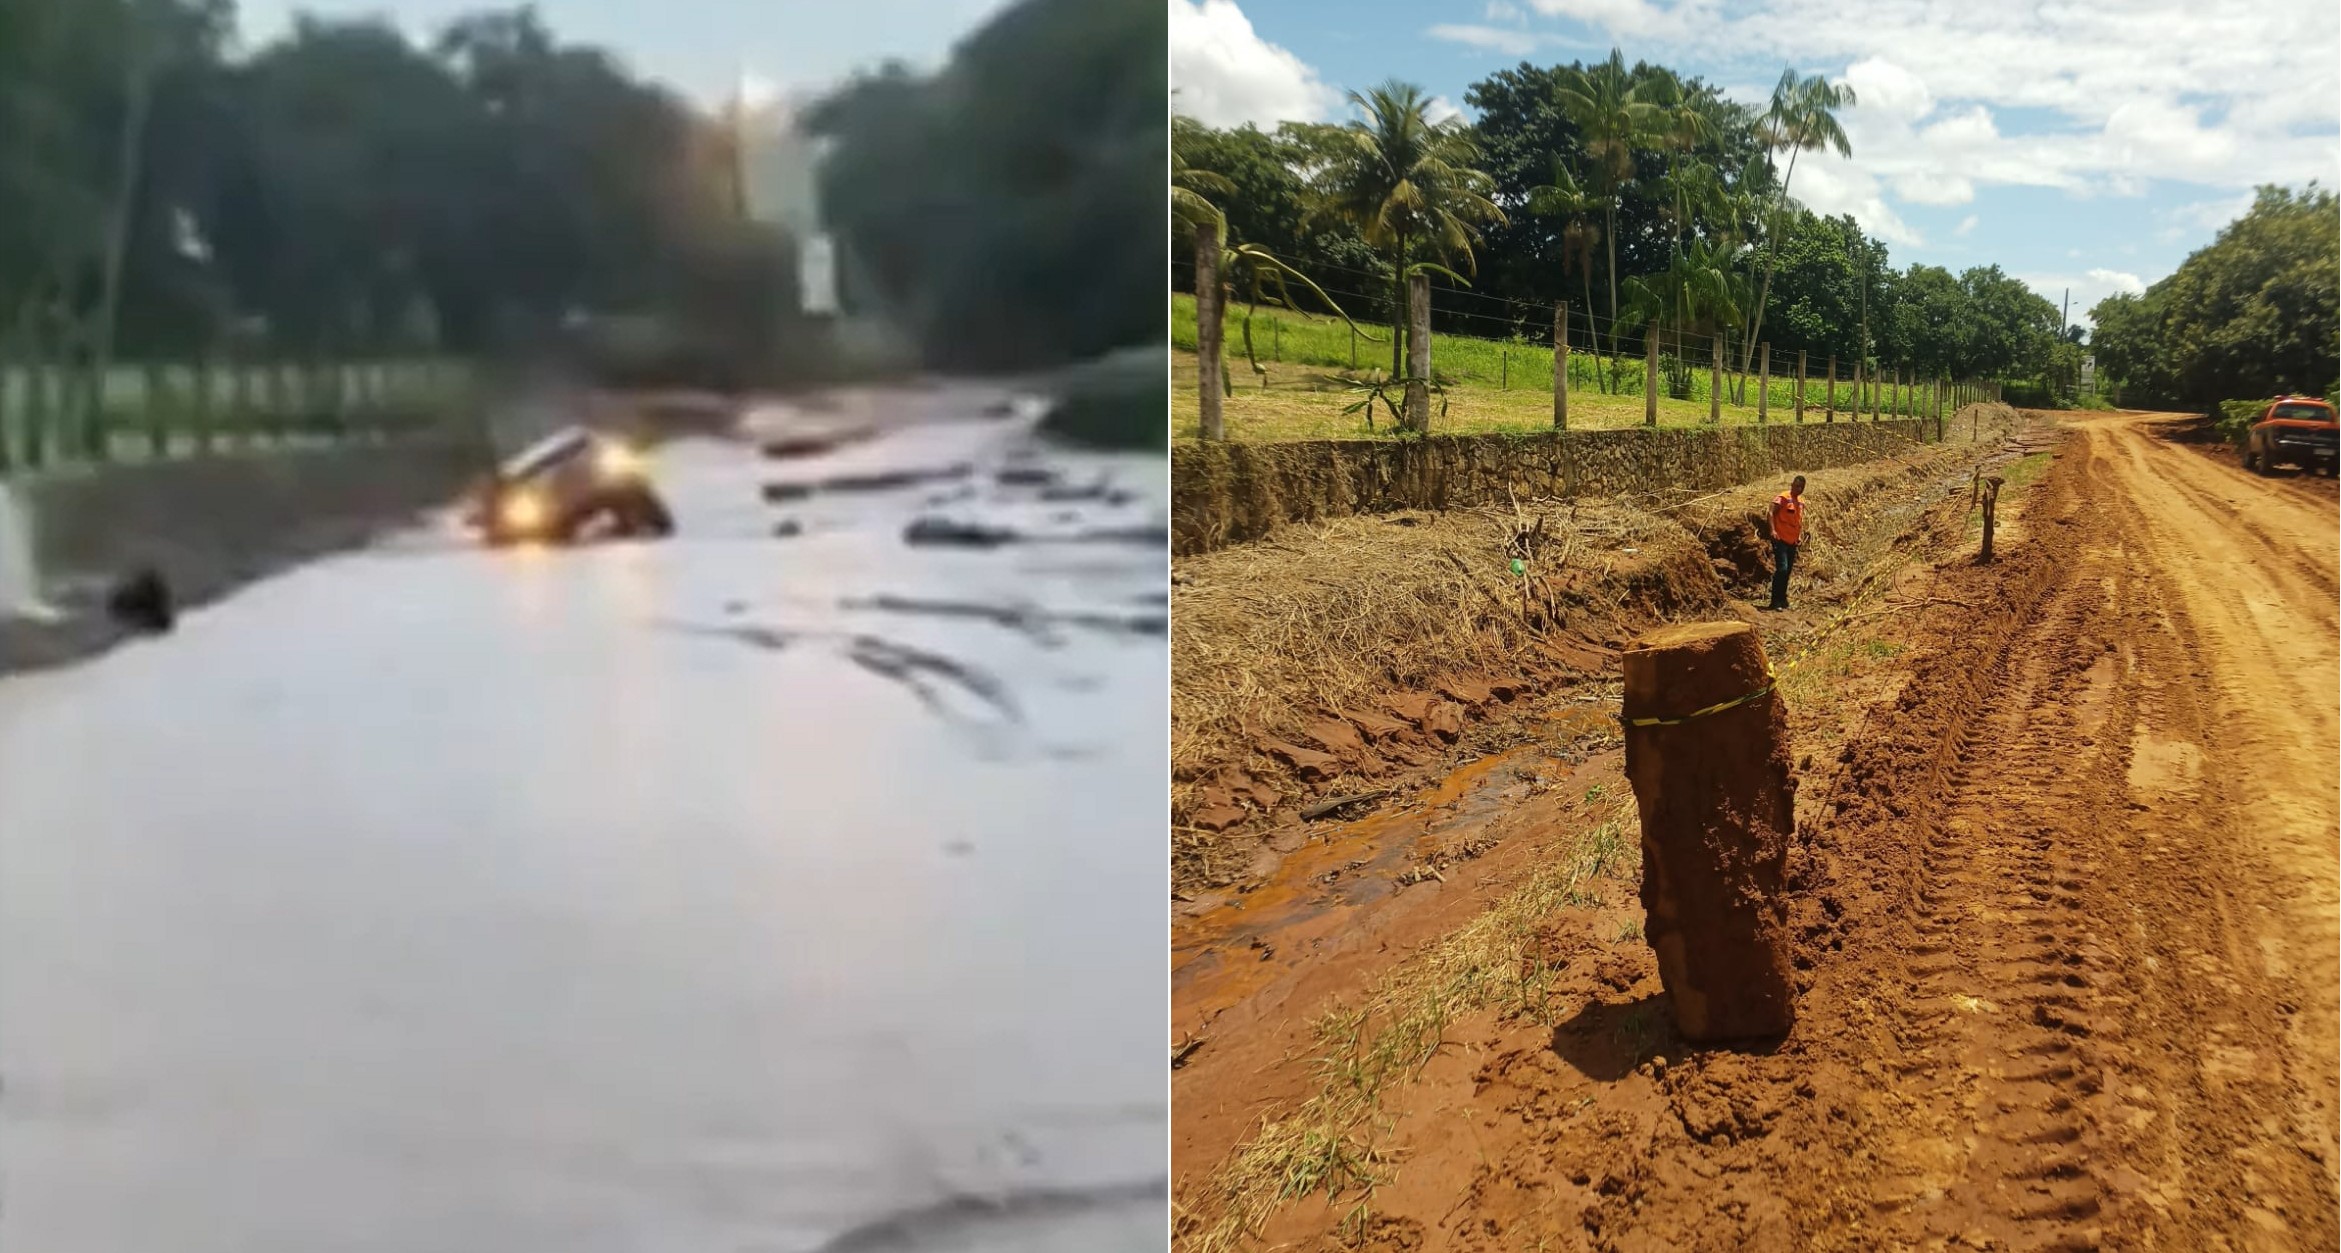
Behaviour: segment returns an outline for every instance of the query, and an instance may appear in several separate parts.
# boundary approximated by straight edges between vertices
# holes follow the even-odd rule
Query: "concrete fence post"
[[[1684,1037],[1699,1042],[1778,1036],[1791,1029],[1795,1015],[1792,957],[1784,884],[1788,847],[1794,832],[1792,760],[1784,704],[1774,688],[1761,638],[1749,623],[1713,622],[1662,627],[1632,642],[1623,653],[1626,774],[1635,794],[1642,830],[1644,931]]]
[[[1566,430],[1568,413],[1568,365],[1569,349],[1567,333],[1567,303],[1562,301],[1554,306],[1553,349],[1553,425],[1555,430]]]
[[[1768,422],[1769,352],[1769,341],[1759,344],[1758,405],[1757,419],[1760,425]]]
[[[1828,360],[1827,373],[1825,415],[1825,422],[1833,424],[1835,416],[1835,359],[1833,353]]]

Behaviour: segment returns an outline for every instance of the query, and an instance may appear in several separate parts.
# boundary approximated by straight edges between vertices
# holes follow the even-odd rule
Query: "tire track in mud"
[[[1377,1192],[1370,1248],[1501,1249],[2329,1249],[2341,1243],[2333,1169],[2332,938],[2330,822],[2332,717],[2324,690],[2282,690],[2286,675],[2331,673],[2331,564],[2304,529],[2319,516],[2287,499],[2230,526],[2225,515],[2257,508],[2261,486],[2236,474],[2230,504],[2213,467],[2159,460],[2138,430],[2093,423],[2064,440],[2049,475],[2017,499],[2015,536],[1994,566],[1945,561],[1927,594],[1962,603],[1916,610],[1896,628],[1911,648],[1903,685],[1866,715],[1834,762],[1809,770],[1791,869],[1801,1020],[1788,1040],[1764,1048],[1692,1049],[1661,1028],[1643,1045],[1623,1041],[1662,1006],[1646,978],[1620,1003],[1558,1006],[1568,1023],[1548,1036],[1495,1026],[1466,1086],[1391,1113],[1407,1128],[1397,1185]],[[1927,521],[1934,537],[1963,545],[1966,500],[1952,499]],[[1305,1249],[1353,1245],[1329,1231]]]
[[[2153,545],[2147,501],[2111,494],[2115,450],[2079,438],[2025,510],[2028,541],[1994,568],[1947,567],[1942,590],[1983,612],[1932,611],[1923,631],[1932,645],[1898,698],[1855,739],[1794,871],[1807,993],[1798,1032],[1775,1053],[1697,1052],[1665,1071],[1661,1084],[1679,1116],[1700,1106],[1787,1111],[1774,1123],[1738,1119],[1739,1144],[1686,1116],[1678,1134],[1612,1134],[1609,1169],[1574,1167],[1578,1175],[1629,1181],[1589,1205],[1579,1238],[1594,1248],[2331,1248],[2337,1237],[2329,1151],[2302,1117],[2323,1079],[2283,1057],[2289,1017],[2312,993],[2262,961],[2251,922],[2281,898],[2281,880],[2253,874],[2235,839],[2252,814],[2223,734],[2235,715],[2206,677],[2206,640],[2167,585],[2169,554]]]

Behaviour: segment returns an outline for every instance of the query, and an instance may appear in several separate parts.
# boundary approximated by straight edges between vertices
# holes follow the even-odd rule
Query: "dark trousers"
[[[1770,607],[1776,609],[1788,609],[1787,593],[1789,581],[1798,550],[1798,545],[1773,539],[1774,570],[1772,579]]]

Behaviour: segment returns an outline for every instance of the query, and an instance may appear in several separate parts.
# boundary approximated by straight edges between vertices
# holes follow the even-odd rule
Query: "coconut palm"
[[[1774,91],[1762,124],[1768,150],[1790,152],[1789,162],[1778,189],[1767,241],[1765,269],[1750,321],[1741,364],[1743,373],[1760,335],[1764,309],[1776,263],[1781,221],[1798,156],[1802,151],[1832,148],[1842,157],[1851,157],[1850,143],[1835,114],[1858,103],[1851,84],[1832,84],[1819,75],[1801,76],[1792,67],[1785,70]]]
[[[1337,219],[1353,226],[1367,243],[1391,255],[1397,326],[1408,326],[1406,272],[1418,249],[1473,270],[1481,226],[1504,223],[1505,215],[1492,199],[1493,180],[1476,166],[1481,154],[1466,128],[1454,121],[1435,123],[1428,117],[1431,100],[1418,86],[1394,81],[1348,98],[1364,115],[1342,126],[1315,125],[1300,132],[1316,163],[1314,216]],[[1393,335],[1393,378],[1404,373],[1405,333]]]
[[[1636,178],[1636,151],[1654,146],[1654,139],[1677,121],[1655,97],[1665,89],[1651,86],[1652,80],[1637,81],[1624,65],[1621,52],[1614,49],[1607,60],[1589,67],[1575,66],[1564,68],[1555,98],[1563,112],[1578,129],[1604,209],[1604,239],[1606,244],[1613,367],[1620,317],[1614,216],[1622,190]]]
[[[1225,216],[1209,196],[1234,196],[1237,192],[1236,184],[1222,175],[1190,165],[1174,148],[1171,157],[1171,203],[1174,220],[1191,226],[1209,222],[1219,225],[1224,233]]]
[[[1642,327],[1646,335],[1655,335],[1669,323],[1690,334],[1717,335],[1740,319],[1747,304],[1747,280],[1736,272],[1729,249],[1705,240],[1696,240],[1678,253],[1662,273],[1628,279],[1626,286],[1628,297],[1623,317],[1626,325]]]
[[[1585,189],[1563,157],[1557,154],[1552,157],[1552,182],[1531,187],[1526,207],[1533,213],[1558,218],[1563,222],[1561,238],[1564,279],[1573,260],[1581,279],[1585,312],[1590,328],[1594,309],[1591,296],[1592,247],[1603,238],[1603,227],[1592,216],[1602,205],[1601,199]]]

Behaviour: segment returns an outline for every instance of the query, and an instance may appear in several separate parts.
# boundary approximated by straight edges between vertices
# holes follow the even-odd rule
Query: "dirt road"
[[[1899,683],[1842,745],[1803,777],[1795,880],[1801,1020],[1786,1042],[1747,1050],[1694,1050],[1672,1037],[1645,946],[1589,942],[1586,927],[1552,919],[1533,964],[1559,973],[1547,1005],[1454,1020],[1434,1060],[1383,1092],[1365,1128],[1380,1182],[1365,1204],[1286,1203],[1266,1225],[1270,1240],[1397,1249],[2330,1249],[2336,1245],[2336,983],[2341,980],[2337,842],[2337,521],[2335,504],[2159,438],[2161,419],[2125,413],[2078,423],[2045,480],[2022,496],[1994,566],[1943,553],[1921,589],[1937,605],[1890,628],[1908,646]],[[1186,1111],[1240,1090],[1277,1091],[1281,1076],[1230,1039],[1250,1075],[1195,1073],[1174,1083],[1183,1180],[1201,1176]],[[1345,937],[1350,962],[1377,939]]]

